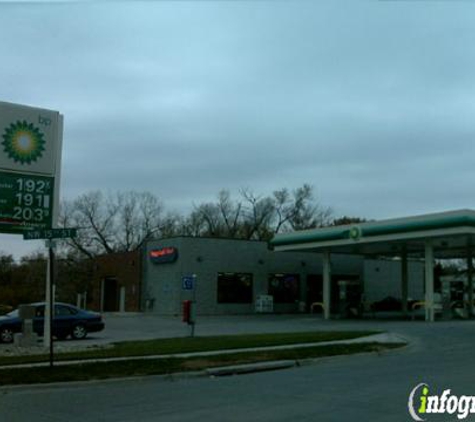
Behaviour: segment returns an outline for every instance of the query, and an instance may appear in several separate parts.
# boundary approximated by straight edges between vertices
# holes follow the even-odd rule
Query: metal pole
[[[471,249],[469,249],[467,255],[467,281],[468,287],[467,285],[468,292],[467,296],[468,302],[468,315],[470,319],[473,315],[473,298],[474,300],[473,293],[473,268],[472,253]]]
[[[53,303],[54,299],[53,295],[54,277],[54,254],[53,241],[50,240],[49,247],[49,263],[50,269],[49,274],[50,278],[49,293],[49,323],[50,327],[49,346],[49,357],[50,367],[53,367],[54,363],[53,338],[53,317],[54,307]]]
[[[191,332],[190,334],[193,339],[195,332],[195,322],[193,321],[191,321]],[[194,303],[192,304],[193,308],[195,306]],[[191,312],[194,312],[192,309]]]
[[[193,284],[193,298],[192,302],[191,315],[190,314],[191,320],[191,337],[194,337],[195,332],[196,316],[196,296],[197,282],[197,278],[196,274],[192,274]]]
[[[50,274],[51,267],[50,265],[49,246],[49,241],[45,241],[45,245],[48,251],[47,267],[46,270],[47,271],[46,278],[45,306],[44,310],[43,335],[43,347],[49,347],[49,341],[51,333],[50,319],[49,317],[50,309],[49,305],[50,301],[51,279]]]
[[[331,311],[330,307],[331,305],[331,267],[330,254],[327,250],[323,254],[323,289],[324,319],[328,320],[331,316]]]
[[[408,316],[408,270],[407,251],[404,246],[402,253],[401,260],[401,285],[402,307],[402,311],[404,316]]]
[[[434,322],[434,263],[433,246],[428,240],[425,245],[425,285],[426,289],[425,296],[425,301],[426,321]]]

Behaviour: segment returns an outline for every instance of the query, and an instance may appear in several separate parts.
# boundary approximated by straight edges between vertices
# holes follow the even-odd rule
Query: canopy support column
[[[425,320],[433,323],[434,319],[434,259],[433,246],[428,240],[425,244]]]
[[[328,320],[330,319],[331,311],[330,307],[331,305],[331,271],[330,252],[326,250],[323,254],[323,301],[324,319]]]
[[[408,272],[407,251],[405,246],[402,251],[401,260],[401,295],[402,311],[404,316],[408,316]]]
[[[473,315],[473,266],[472,253],[471,249],[468,250],[467,259],[467,275],[468,287],[467,285],[468,292],[467,296],[468,302],[468,315],[470,319]]]

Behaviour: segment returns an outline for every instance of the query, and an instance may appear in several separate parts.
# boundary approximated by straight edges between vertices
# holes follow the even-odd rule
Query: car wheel
[[[0,338],[1,342],[6,343],[12,343],[13,341],[13,331],[9,328],[3,328],[1,329],[0,330]]]
[[[85,326],[81,324],[78,324],[73,327],[71,335],[72,335],[73,339],[78,339],[76,340],[83,339],[87,336],[87,330]]]

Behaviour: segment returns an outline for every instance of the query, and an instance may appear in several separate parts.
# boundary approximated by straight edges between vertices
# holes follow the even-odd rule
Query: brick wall
[[[130,312],[140,311],[142,264],[142,256],[141,251],[136,251],[132,252],[119,253],[104,255],[96,258],[93,273],[93,288],[91,301],[88,306],[97,311],[105,310],[118,311],[120,304],[120,289],[125,287],[125,311]],[[110,283],[106,280],[116,280],[112,282],[109,285],[117,288],[104,288],[104,284]],[[101,310],[101,297],[104,289],[104,302]],[[108,304],[112,307],[106,310],[104,304]],[[107,297],[108,294],[114,297]]]

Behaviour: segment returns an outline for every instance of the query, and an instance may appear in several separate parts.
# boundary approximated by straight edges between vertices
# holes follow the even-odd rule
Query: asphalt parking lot
[[[348,321],[342,320],[324,321],[321,317],[313,315],[236,315],[232,316],[205,316],[199,317],[195,326],[195,335],[200,336],[263,333],[308,331],[319,330],[359,330],[406,331],[404,328],[412,322],[413,326],[420,326],[422,322],[402,321],[395,322],[379,321]],[[80,341],[66,340],[66,344],[91,345],[101,345],[121,341],[127,341],[163,338],[184,337],[190,335],[190,327],[178,317],[166,317],[147,314],[104,314],[106,328],[103,332],[91,333],[86,340]]]
[[[320,316],[307,314],[281,315],[255,315],[202,316],[198,318],[195,330],[195,336],[244,334],[251,333],[268,333],[281,332],[347,330],[373,330],[391,332],[406,338],[413,343],[430,342],[434,333],[439,337],[441,332],[451,331],[451,335],[465,336],[466,331],[475,332],[475,321],[465,321],[457,320],[428,323],[421,320],[384,320],[380,319],[354,320],[335,320],[325,321]],[[89,334],[85,340],[70,340],[58,341],[57,345],[85,347],[110,344],[114,342],[140,340],[159,338],[185,337],[190,335],[190,327],[181,321],[181,317],[168,317],[137,313],[125,314],[107,314],[103,315],[106,327],[102,332]],[[0,344],[0,351],[9,345]]]
[[[323,320],[320,316],[305,314],[283,315],[255,315],[198,316],[195,328],[195,336],[235,334],[287,332],[322,330],[374,330],[390,332],[403,336],[414,343],[422,340],[430,343],[433,335],[451,330],[453,335],[457,336],[458,331],[462,337],[467,329],[471,332],[475,330],[475,321],[454,320],[450,321],[437,321],[431,324],[421,320],[384,320],[380,319],[354,320]],[[84,340],[66,340],[58,344],[77,345],[101,345],[121,341],[128,341],[161,338],[184,337],[190,335],[190,328],[187,324],[182,322],[180,317],[168,317],[145,314],[106,314],[104,316],[106,327],[104,331],[97,333],[92,333]]]

